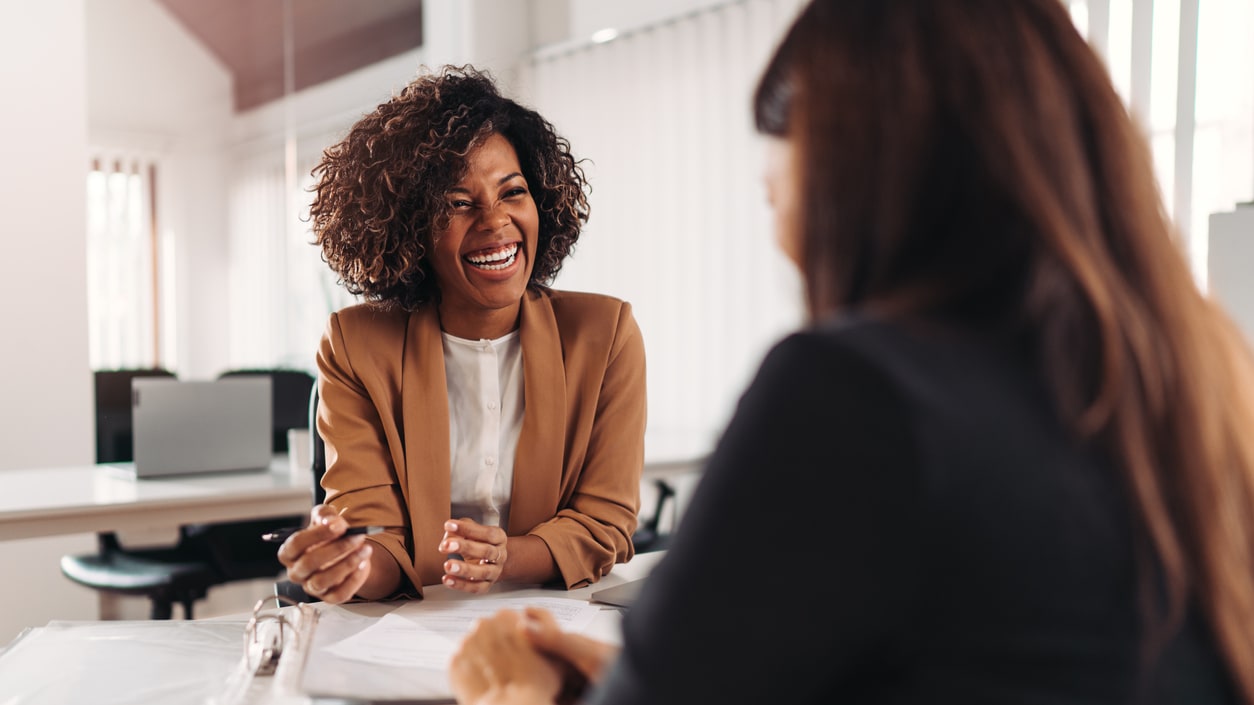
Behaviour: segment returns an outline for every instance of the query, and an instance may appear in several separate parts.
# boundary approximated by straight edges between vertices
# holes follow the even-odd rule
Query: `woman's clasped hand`
[[[598,680],[619,651],[617,647],[580,635],[562,631],[551,613],[541,608],[527,608],[522,611],[502,610],[490,617],[478,620],[457,651],[451,663],[450,678],[462,701],[487,705],[498,702],[511,704],[569,702],[582,694],[589,684]]]

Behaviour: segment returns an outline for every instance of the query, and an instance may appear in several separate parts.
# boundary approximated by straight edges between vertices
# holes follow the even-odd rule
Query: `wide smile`
[[[490,249],[477,251],[463,256],[462,260],[472,267],[482,270],[491,271],[503,270],[514,264],[517,259],[519,244],[515,242],[503,246]]]

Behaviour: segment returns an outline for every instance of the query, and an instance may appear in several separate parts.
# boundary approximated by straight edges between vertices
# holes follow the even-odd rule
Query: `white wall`
[[[426,0],[423,7],[425,27],[441,29],[426,32],[423,59],[431,64],[468,63],[492,70],[503,88],[510,92],[516,88],[521,62],[527,61],[531,51],[542,47],[587,41],[595,31],[610,28],[625,32],[740,0],[634,0],[630,2],[608,2],[600,0]]]
[[[658,23],[720,5],[730,4],[739,0],[634,0],[630,2],[606,2],[602,0],[569,0],[569,40],[585,41],[595,32],[605,29],[616,29],[621,33]]]
[[[424,61],[432,65],[469,63],[492,71],[501,87],[508,92],[515,84],[518,67],[532,46],[532,18],[538,12],[527,3],[514,0],[423,0],[424,39]],[[548,2],[541,4],[549,20],[560,18],[564,14],[559,4]]]
[[[227,272],[225,143],[232,108],[229,74],[152,0],[50,0],[28,6],[0,3],[0,44],[5,110],[0,113],[6,164],[23,166],[0,172],[0,197],[6,217],[5,251],[11,265],[0,280],[0,291],[8,303],[0,361],[6,371],[0,383],[0,469],[91,463],[94,455],[91,375],[87,349],[85,189],[89,144],[107,144],[161,157],[157,205],[164,240],[174,248],[178,278],[178,358],[164,362],[185,377],[213,376],[225,361],[227,310],[220,302]],[[95,536],[87,535],[0,542],[0,564],[11,566],[6,573],[30,578],[6,581],[0,616],[0,643],[6,643],[23,628],[42,625],[53,619],[95,619],[98,596],[60,576],[60,555],[94,550]],[[144,616],[147,606],[136,599],[116,605],[122,616]],[[249,595],[217,610],[237,611],[252,603]],[[216,595],[202,613],[213,614]]]
[[[4,203],[5,274],[0,280],[6,307],[0,358],[6,371],[0,382],[0,468],[43,466],[91,461],[94,450],[91,402],[91,377],[87,362],[85,227],[85,169],[86,137],[81,0],[56,0],[20,10],[0,3],[0,46],[5,108],[0,112],[6,168],[0,171],[0,197]]]
[[[0,3],[0,88],[5,98],[0,114],[1,152],[6,168],[0,170],[0,207],[5,219],[2,241],[6,266],[0,281],[0,297],[6,302],[0,358],[0,492],[4,488],[4,469],[90,463],[94,454],[91,374],[88,366],[85,241],[86,128],[83,0],[45,0],[38,3]],[[90,536],[0,542],[0,561],[6,575],[0,607],[0,643],[7,644],[22,628],[42,625],[52,618],[87,618],[94,614],[95,599],[59,576],[59,555],[91,547]]]

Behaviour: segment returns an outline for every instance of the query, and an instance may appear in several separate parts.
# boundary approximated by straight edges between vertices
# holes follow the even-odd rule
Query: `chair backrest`
[[[132,410],[131,380],[141,377],[176,377],[175,373],[162,368],[94,370],[94,402],[96,429],[96,463],[119,462],[133,461]]]
[[[319,400],[318,386],[315,382],[310,393],[308,405],[308,424],[311,447],[310,453],[314,503],[321,504],[325,503],[326,493],[320,484],[326,468],[325,444],[317,429],[317,415]],[[314,597],[305,592],[302,586],[286,578],[282,578],[275,581],[274,588],[275,595],[303,603],[319,602],[320,598]]]
[[[319,399],[317,384],[313,384],[308,407],[308,425],[312,447],[310,452],[314,500],[315,505],[325,503],[326,493],[320,482],[326,470],[325,444],[317,429],[317,414]]]
[[[273,453],[283,453],[288,451],[287,430],[295,428],[309,428],[309,418],[307,412],[309,396],[316,380],[311,374],[302,370],[275,368],[276,369],[252,368],[229,370],[220,374],[219,378],[232,376],[265,375],[272,379],[272,407]]]

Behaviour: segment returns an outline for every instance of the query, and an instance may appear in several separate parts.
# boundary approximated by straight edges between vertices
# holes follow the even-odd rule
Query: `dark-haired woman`
[[[780,244],[802,271],[811,323],[769,353],[711,459],[668,550],[624,620],[621,653],[557,630],[544,613],[501,613],[471,632],[450,670],[460,701],[480,705],[552,703],[576,672],[596,681],[587,703],[806,703],[1012,705],[1254,703],[1254,379],[1242,336],[1196,286],[1162,209],[1144,136],[1130,119],[1103,66],[1059,0],[811,0],[789,31],[758,84],[756,122],[771,144],[767,182]]]
[[[645,426],[645,359],[642,338],[628,303],[608,296],[548,289],[589,215],[583,174],[568,145],[539,114],[501,95],[489,75],[466,66],[424,73],[354,126],[315,168],[316,194],[311,211],[317,243],[346,288],[367,301],[332,314],[318,352],[320,402],[317,425],[327,447],[326,503],[314,508],[309,527],[289,538],[278,552],[291,580],[325,602],[421,595],[422,585],[440,584],[478,594],[499,581],[558,584],[570,589],[596,581],[633,555]],[[349,525],[381,525],[385,532],[368,536],[343,536]]]

